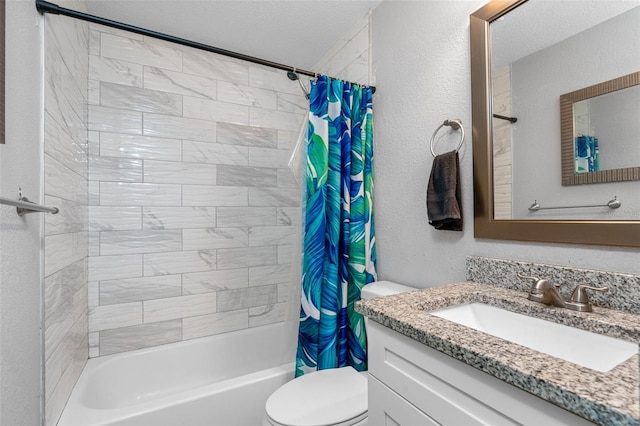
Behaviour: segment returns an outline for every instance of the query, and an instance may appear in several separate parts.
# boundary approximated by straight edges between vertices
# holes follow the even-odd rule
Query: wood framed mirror
[[[640,134],[640,71],[564,94],[560,96],[561,137],[562,155],[562,185],[572,185],[640,180],[640,146],[636,140]],[[601,161],[599,144],[603,143],[607,156]],[[583,142],[585,152],[583,156],[576,155],[579,150],[578,142]],[[623,111],[616,111],[611,105],[625,105]],[[584,160],[585,165],[579,164]]]
[[[493,111],[491,83],[491,31],[490,24],[525,3],[527,0],[493,0],[470,16],[471,54],[472,109],[474,180],[474,237],[479,238],[540,242],[640,247],[640,220],[543,220],[495,219],[494,210],[494,201],[493,142],[492,119]],[[560,150],[560,135],[558,135],[558,154]]]

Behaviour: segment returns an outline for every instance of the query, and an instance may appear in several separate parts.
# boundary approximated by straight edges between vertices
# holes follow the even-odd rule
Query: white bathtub
[[[294,377],[295,332],[291,323],[281,323],[140,350],[90,359],[82,373],[71,395],[59,422],[59,426],[119,425],[170,426],[219,425],[260,425],[267,397],[280,386]]]

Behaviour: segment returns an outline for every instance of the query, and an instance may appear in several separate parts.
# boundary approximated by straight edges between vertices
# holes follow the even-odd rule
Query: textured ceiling
[[[514,11],[497,20],[491,25],[492,47],[492,64],[494,68],[499,68],[540,50],[603,22],[640,5],[640,0],[564,0],[560,1],[538,0],[531,0],[519,7]]]
[[[257,57],[308,70],[360,19],[381,0],[344,0],[340,1],[308,0],[237,0],[233,1],[211,0],[86,0],[88,13],[129,24]],[[62,0],[59,5],[65,6]]]

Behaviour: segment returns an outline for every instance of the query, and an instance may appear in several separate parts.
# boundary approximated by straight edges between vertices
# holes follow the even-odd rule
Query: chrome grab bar
[[[56,214],[60,211],[57,207],[49,207],[40,205],[29,201],[26,197],[22,196],[18,200],[14,200],[2,197],[0,197],[0,204],[2,204],[16,207],[17,213],[20,216],[30,213],[42,212]]]

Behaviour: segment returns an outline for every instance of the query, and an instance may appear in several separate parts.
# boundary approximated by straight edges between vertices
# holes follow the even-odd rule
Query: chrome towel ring
[[[461,136],[460,141],[458,145],[455,150],[458,151],[462,146],[465,136],[465,132],[460,119],[447,119],[436,129],[431,138],[430,145],[430,149],[433,157],[437,157],[434,151],[434,140],[436,135],[441,128],[445,126],[449,126],[454,130],[461,130]]]

